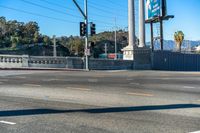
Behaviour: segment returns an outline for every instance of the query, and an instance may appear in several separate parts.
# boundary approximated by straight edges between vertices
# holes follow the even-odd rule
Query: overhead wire
[[[35,6],[45,9],[55,12],[66,15],[77,18],[82,18],[79,16],[77,16],[69,13],[63,12],[62,11],[51,8],[38,4],[25,0],[21,0],[22,2]]]
[[[65,19],[54,17],[49,16],[33,12],[27,11],[21,9],[17,9],[15,8],[2,5],[0,5],[1,8],[5,8],[10,10],[14,10],[15,11],[24,13],[32,15],[41,17],[50,19],[54,20],[59,21],[70,23],[76,23],[77,25],[77,22]],[[58,13],[66,15],[77,18],[81,18],[82,17],[78,16],[68,13],[58,10],[51,8],[38,4],[25,0],[21,0],[22,2],[32,5],[48,10]],[[102,24],[98,27],[105,27],[103,28],[108,27],[106,28],[110,27],[110,28],[114,27],[114,23],[107,22],[100,20],[90,19],[90,21],[100,22]],[[48,3],[52,5],[58,6],[66,9],[67,7],[63,6],[59,4],[53,3],[55,2],[50,2],[46,0],[39,0],[47,3]],[[74,11],[74,9],[70,8],[67,9],[69,9]],[[125,26],[120,26],[123,27]],[[105,25],[102,25],[103,24]]]
[[[70,21],[68,20],[55,17],[52,17],[40,14],[27,11],[19,9],[17,9],[15,8],[2,5],[0,5],[1,8],[3,8],[16,11],[19,12],[27,14],[41,17],[51,19],[58,21],[66,22],[71,23],[76,23],[78,22]]]
[[[45,9],[58,13],[66,15],[77,18],[81,18],[82,17],[78,16],[71,14],[63,12],[62,11],[51,8],[38,4],[25,0],[21,0],[22,2],[32,5]],[[103,23],[110,25],[112,25],[112,23],[107,22],[99,20],[91,19],[90,20],[98,22]]]

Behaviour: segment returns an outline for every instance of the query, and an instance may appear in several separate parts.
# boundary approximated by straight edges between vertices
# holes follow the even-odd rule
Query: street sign
[[[90,56],[90,49],[88,48],[89,49],[85,49],[85,55]]]

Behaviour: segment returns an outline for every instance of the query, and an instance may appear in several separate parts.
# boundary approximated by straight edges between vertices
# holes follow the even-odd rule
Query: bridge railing
[[[12,67],[16,68],[20,68],[23,67],[23,56],[15,55],[0,55],[0,67],[3,68],[14,68]]]
[[[84,59],[77,57],[60,57],[42,56],[37,56],[19,55],[0,55],[0,68],[64,68],[79,69],[83,69],[84,61]]]

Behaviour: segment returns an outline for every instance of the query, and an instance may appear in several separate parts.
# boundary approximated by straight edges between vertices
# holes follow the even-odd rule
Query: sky
[[[62,36],[79,35],[79,22],[84,20],[83,18],[78,10],[72,1],[73,0],[0,0],[0,16],[5,16],[7,20],[16,20],[22,22],[35,21],[39,24],[41,33],[51,36],[55,35],[58,36]],[[200,0],[167,0],[167,11],[168,15],[175,15],[174,19],[164,22],[164,40],[173,40],[173,35],[175,31],[182,30],[185,34],[185,39],[190,40],[200,40]],[[127,23],[128,16],[127,14],[128,0],[88,0],[88,7],[89,21],[95,23],[96,25],[97,32],[108,31],[112,31],[116,27],[127,30],[128,22]],[[139,19],[138,10],[138,0],[135,0],[136,20],[136,35],[138,35],[138,17]],[[146,41],[150,41],[150,26],[146,24]],[[158,33],[158,29],[159,25],[155,24],[154,28],[155,32],[155,37]],[[83,0],[77,0],[83,9]],[[116,26],[115,25],[115,19],[116,21]]]

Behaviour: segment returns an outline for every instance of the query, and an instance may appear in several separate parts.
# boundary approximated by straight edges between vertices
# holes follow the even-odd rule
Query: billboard
[[[146,0],[146,20],[148,20],[158,17],[167,15],[166,14],[166,0]]]

